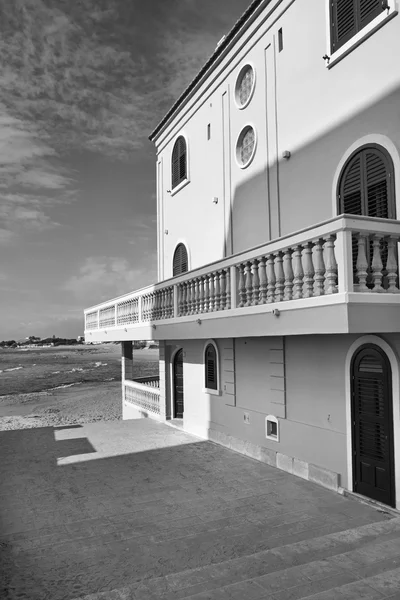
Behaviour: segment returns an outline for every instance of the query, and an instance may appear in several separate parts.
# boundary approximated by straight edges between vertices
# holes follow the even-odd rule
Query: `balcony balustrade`
[[[400,221],[343,215],[317,225],[267,243],[261,246],[227,258],[141,290],[126,295],[85,311],[85,328],[87,332],[120,328],[161,321],[178,321],[183,317],[228,312],[238,308],[244,312],[253,306],[278,304],[293,300],[307,299],[349,292],[364,294],[399,294],[398,280],[398,259],[397,246],[400,241]]]
[[[146,377],[133,380],[124,380],[123,384],[124,388],[124,401],[132,404],[144,410],[152,413],[158,415],[160,414],[160,400],[159,377]]]

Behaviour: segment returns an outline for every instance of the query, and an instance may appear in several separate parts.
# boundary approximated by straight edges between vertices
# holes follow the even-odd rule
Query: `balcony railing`
[[[159,377],[146,377],[135,380],[124,380],[124,400],[134,405],[152,413],[159,415],[160,413],[160,400]]]
[[[126,295],[85,311],[85,327],[87,331],[143,324],[160,320],[167,320],[193,315],[201,315],[261,305],[348,292],[398,294],[398,259],[397,246],[400,241],[400,221],[343,215],[288,236],[283,237],[253,249],[194,270],[174,278]]]

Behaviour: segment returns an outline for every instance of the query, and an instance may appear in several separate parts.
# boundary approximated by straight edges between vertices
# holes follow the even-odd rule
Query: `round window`
[[[255,130],[250,126],[246,126],[242,131],[238,139],[236,150],[236,156],[238,164],[243,168],[247,166],[251,161],[253,157],[255,152],[256,140]]]
[[[237,105],[241,108],[244,108],[249,103],[254,89],[255,79],[254,69],[249,65],[245,65],[241,70],[238,77],[236,85],[236,93],[235,91]]]

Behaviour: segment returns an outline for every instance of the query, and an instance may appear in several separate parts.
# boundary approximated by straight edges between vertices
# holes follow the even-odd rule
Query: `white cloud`
[[[126,259],[121,257],[87,257],[79,270],[79,274],[69,278],[64,285],[64,289],[70,292],[76,297],[90,303],[96,302],[130,292],[140,288],[155,281],[155,273],[153,273],[143,266],[136,268],[132,268]]]

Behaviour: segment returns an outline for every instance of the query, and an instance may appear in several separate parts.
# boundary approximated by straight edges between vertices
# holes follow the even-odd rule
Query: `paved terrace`
[[[400,520],[354,500],[345,498],[288,474],[163,424],[142,420],[0,432],[1,538],[0,597],[5,600],[139,599],[242,600],[293,600],[307,597],[316,600],[400,598]]]

